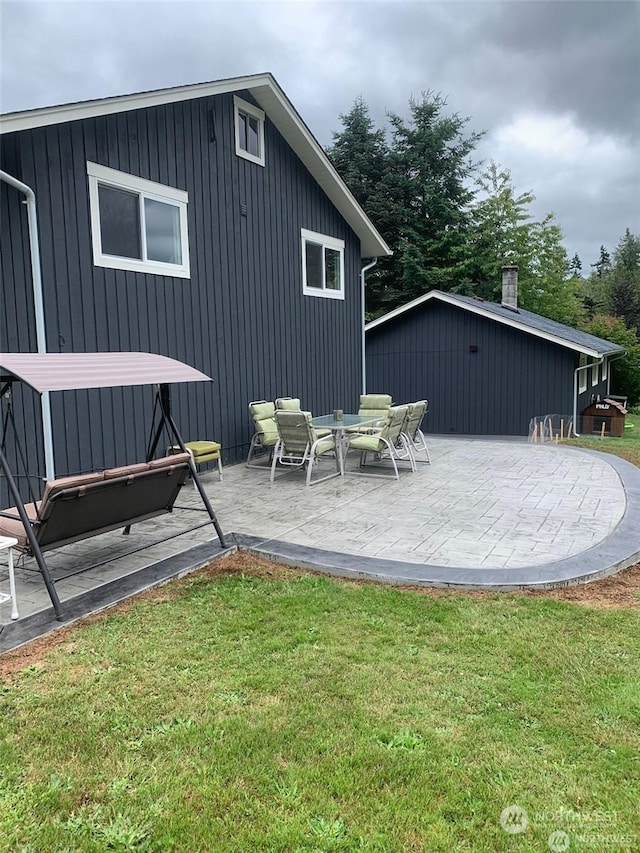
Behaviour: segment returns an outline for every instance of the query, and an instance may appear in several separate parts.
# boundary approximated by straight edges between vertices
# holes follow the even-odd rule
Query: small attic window
[[[261,166],[265,166],[264,143],[264,127],[265,115],[263,111],[238,97],[234,95],[234,118],[236,154]]]

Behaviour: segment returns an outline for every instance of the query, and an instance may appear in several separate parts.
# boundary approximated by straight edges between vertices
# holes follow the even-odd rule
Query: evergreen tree
[[[375,130],[366,103],[359,97],[349,113],[340,117],[344,129],[334,134],[334,144],[328,153],[349,188],[393,250],[393,257],[381,259],[368,278],[367,297],[367,316],[376,317],[434,288],[450,290],[466,278],[466,231],[468,219],[468,205],[473,193],[468,189],[468,179],[475,167],[468,159],[482,135],[478,133],[464,134],[468,119],[445,113],[446,101],[439,96],[427,91],[419,100],[411,99],[409,103],[409,120],[390,112],[391,140],[388,144],[384,130]]]
[[[339,115],[344,130],[333,134],[334,144],[327,152],[338,172],[376,227],[382,232],[386,224],[386,206],[384,196],[384,181],[389,153],[384,130],[376,130],[370,116],[369,109],[360,95],[348,113]]]
[[[623,318],[626,325],[640,330],[640,239],[631,233],[627,227],[625,234],[616,248],[614,255],[614,265],[607,277],[610,310],[613,315]]]
[[[582,278],[582,263],[577,253],[575,253],[573,257],[569,263],[569,269],[572,278],[576,278],[578,279]]]
[[[602,278],[611,270],[611,263],[610,254],[603,245],[601,245],[599,259],[590,266],[593,267],[598,278]]]

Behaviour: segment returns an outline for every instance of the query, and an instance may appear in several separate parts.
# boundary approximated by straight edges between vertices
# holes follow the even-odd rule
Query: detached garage
[[[503,271],[503,304],[437,291],[430,292],[366,325],[366,383],[368,391],[389,393],[399,403],[421,399],[429,399],[429,414],[425,425],[431,433],[483,435],[527,435],[531,417],[549,414],[574,415],[594,401],[609,396],[609,360],[625,352],[622,347],[517,307],[517,268],[509,267]]]

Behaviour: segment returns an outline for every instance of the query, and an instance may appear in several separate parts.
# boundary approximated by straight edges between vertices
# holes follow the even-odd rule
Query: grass
[[[625,419],[625,423],[633,425],[633,429],[625,431],[623,436],[615,438],[601,438],[594,436],[583,436],[579,439],[572,439],[564,443],[571,445],[609,453],[623,457],[640,468],[640,414],[628,414]]]
[[[419,593],[369,584],[346,582],[272,566],[248,572],[246,559],[230,558],[228,573],[207,571],[153,592],[104,617],[70,631],[35,664],[4,678],[0,702],[0,850],[20,851],[388,851],[547,851],[547,838],[557,829],[569,832],[573,850],[630,850],[639,847],[637,805],[640,800],[640,630],[638,609],[597,609],[538,597],[492,594]],[[531,823],[523,834],[509,834],[500,827],[501,810],[514,803],[526,809]]]

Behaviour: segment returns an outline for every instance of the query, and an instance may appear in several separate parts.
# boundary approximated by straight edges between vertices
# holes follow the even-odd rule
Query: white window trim
[[[600,366],[597,362],[593,362],[591,369],[591,383],[592,387],[598,386],[599,380]]]
[[[234,95],[234,121],[235,143],[236,155],[264,167],[265,165],[265,154],[264,135],[265,113],[260,109],[238,97]],[[258,135],[260,156],[256,157],[240,147],[239,128],[238,115],[240,111],[244,112],[258,119]]]
[[[190,278],[187,214],[188,192],[176,188],[154,182],[91,162],[87,160],[87,171],[89,182],[89,191],[91,226],[94,264],[101,267],[185,278]],[[175,205],[179,210],[182,259],[182,264],[178,265],[143,259],[133,259],[102,253],[98,189],[99,183],[138,193],[141,197]],[[143,254],[146,250],[144,235],[144,205],[141,205],[141,218],[143,246]]]
[[[316,297],[345,300],[344,254],[345,241],[333,237],[308,230],[303,228],[301,232],[302,260],[303,294]],[[339,251],[340,263],[340,274],[341,290],[336,290],[322,289],[307,286],[306,271],[306,244],[307,240],[312,243],[322,245],[323,249],[323,283],[325,278],[324,259],[324,249],[329,248]]]
[[[601,370],[601,380],[605,382],[608,378],[608,360],[605,358],[602,363]]]
[[[586,354],[580,354],[579,361],[579,367],[584,369],[579,369],[579,382],[578,393],[581,394],[587,391],[587,369],[588,363]]]

